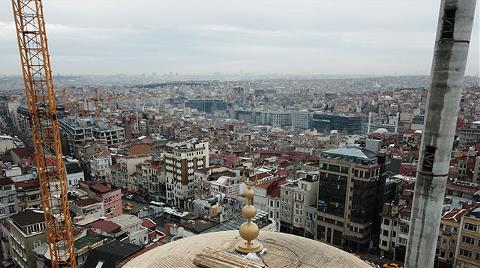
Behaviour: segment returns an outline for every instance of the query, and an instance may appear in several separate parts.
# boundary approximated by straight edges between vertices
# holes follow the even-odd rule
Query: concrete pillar
[[[430,88],[428,96],[425,123],[425,129],[423,133],[412,212],[409,238],[407,249],[405,267],[412,268],[428,268],[433,267],[446,184],[449,168],[450,156],[453,144],[456,122],[463,83],[475,8],[476,0],[442,0],[440,10],[431,76]]]

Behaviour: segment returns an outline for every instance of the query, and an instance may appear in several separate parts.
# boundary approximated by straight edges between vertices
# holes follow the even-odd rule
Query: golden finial
[[[243,182],[246,184],[247,188],[245,195],[247,199],[247,204],[242,209],[242,215],[248,220],[240,226],[239,231],[240,235],[244,240],[238,242],[235,247],[237,251],[245,254],[250,253],[258,253],[263,249],[263,245],[256,240],[259,234],[259,228],[252,220],[255,216],[257,211],[253,204],[253,200],[254,194],[253,187],[256,183],[259,178],[255,175],[253,182],[245,175],[246,171],[243,174]]]

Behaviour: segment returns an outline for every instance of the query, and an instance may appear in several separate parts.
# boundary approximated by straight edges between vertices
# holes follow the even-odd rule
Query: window
[[[397,226],[397,221],[395,219],[393,222],[393,226]]]
[[[475,232],[477,231],[477,225],[472,224],[468,223],[465,223],[464,227],[465,229],[470,231]]]
[[[390,220],[388,219],[384,219],[383,223],[385,224],[383,225],[390,225]]]
[[[12,186],[10,185],[6,185],[8,186],[4,186],[3,189],[4,191],[8,191],[12,190]]]
[[[464,249],[460,249],[460,255],[464,257],[471,258],[472,256],[472,252]]]
[[[383,236],[388,236],[389,234],[388,230],[383,230],[383,234],[382,232]]]
[[[392,237],[396,237],[396,232],[394,231],[392,231]]]
[[[473,238],[466,236],[462,236],[462,242],[472,245],[474,245],[475,241],[474,238]]]
[[[387,241],[382,240],[382,246],[387,247],[388,243]]]

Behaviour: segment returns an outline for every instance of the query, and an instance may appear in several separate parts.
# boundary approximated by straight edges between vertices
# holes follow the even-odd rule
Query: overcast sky
[[[240,73],[273,74],[362,74],[371,75],[430,74],[431,62],[440,0],[234,0],[43,0],[54,73],[73,74],[157,73],[178,72],[182,74]],[[0,74],[20,74],[19,62],[10,1],[0,1]],[[466,74],[477,75],[479,71],[479,9],[477,4],[476,17]]]

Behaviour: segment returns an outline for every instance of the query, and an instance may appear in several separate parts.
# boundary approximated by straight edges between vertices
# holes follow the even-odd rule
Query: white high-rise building
[[[195,176],[194,171],[205,168],[209,166],[209,143],[196,139],[192,139],[184,142],[172,143],[167,143],[167,151],[164,156],[165,156],[167,185],[166,193],[167,202],[181,208],[189,208],[190,204],[194,197]]]

